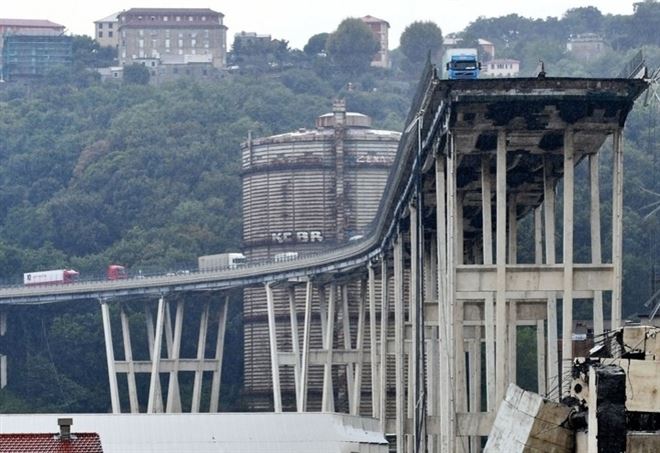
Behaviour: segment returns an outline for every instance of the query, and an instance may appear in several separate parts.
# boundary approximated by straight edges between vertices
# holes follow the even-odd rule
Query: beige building
[[[368,15],[361,18],[361,19],[372,31],[378,40],[380,47],[379,51],[374,57],[371,63],[373,67],[389,68],[391,64],[389,57],[388,42],[388,35],[390,26],[387,21],[373,17],[373,16]]]
[[[513,59],[493,59],[482,65],[482,75],[485,77],[499,78],[514,77],[518,76],[520,69],[520,61]]]
[[[95,32],[94,37],[101,47],[110,47],[117,48],[119,43],[118,20],[119,13],[116,13],[94,22],[95,28]]]
[[[174,57],[184,63],[206,63],[215,68],[223,68],[226,62],[226,35],[227,27],[223,25],[224,14],[209,9],[181,8],[134,8],[119,13],[119,38],[118,57],[121,65],[159,61]]]

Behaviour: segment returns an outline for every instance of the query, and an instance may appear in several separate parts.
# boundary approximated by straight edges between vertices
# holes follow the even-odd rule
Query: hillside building
[[[28,35],[5,35],[3,40],[2,55],[2,76],[3,80],[11,81],[21,79],[28,79],[42,76],[57,66],[70,65],[72,61],[72,38],[68,36]]]
[[[478,45],[480,49],[480,54],[483,62],[487,62],[495,58],[495,45],[491,42],[485,39],[479,38],[478,41]]]
[[[98,20],[94,22],[95,29],[94,38],[102,47],[108,47],[117,48],[119,44],[118,19],[119,13],[114,13],[114,14]]]
[[[579,34],[574,37],[571,37],[567,43],[566,47],[568,52],[572,54],[574,57],[583,59],[587,61],[591,60],[599,56],[608,49],[608,47],[603,37],[595,33],[586,33],[584,34]]]
[[[235,50],[238,47],[245,46],[249,46],[254,44],[263,43],[269,43],[272,39],[271,34],[259,34],[255,32],[249,32],[243,31],[234,34],[233,46]]]
[[[517,77],[520,71],[520,61],[513,59],[493,59],[482,64],[482,75],[485,77],[499,78],[510,77]]]
[[[65,26],[46,20],[22,19],[12,19],[0,18],[0,53],[4,44],[4,37],[12,35],[29,35],[52,36],[62,35],[65,30]]]
[[[159,60],[160,64],[166,64],[165,60],[175,57],[185,63],[205,64],[216,69],[224,67],[226,63],[226,27],[223,23],[224,14],[208,9],[184,8],[134,8],[118,14],[118,29],[119,35],[118,54],[120,64],[124,66],[136,63],[150,63],[154,60]]]
[[[388,37],[390,25],[387,21],[368,15],[361,18],[362,21],[371,29],[378,41],[380,46],[379,51],[375,54],[371,64],[372,67],[388,68],[392,66],[389,58],[388,41]]]

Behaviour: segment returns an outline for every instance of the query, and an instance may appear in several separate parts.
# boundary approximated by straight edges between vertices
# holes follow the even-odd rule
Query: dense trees
[[[316,55],[325,51],[326,47],[326,43],[329,37],[329,33],[320,33],[310,37],[307,43],[303,49],[304,53],[310,55]]]
[[[132,64],[124,67],[123,76],[123,80],[125,83],[129,83],[145,85],[149,82],[150,76],[149,71],[144,65],[136,63]]]
[[[443,37],[442,32],[438,26],[432,22],[428,21],[426,22],[415,22],[407,26],[400,38],[400,47],[403,54],[407,57],[411,64],[418,66],[423,64],[429,54],[430,54],[435,62],[443,44]]]

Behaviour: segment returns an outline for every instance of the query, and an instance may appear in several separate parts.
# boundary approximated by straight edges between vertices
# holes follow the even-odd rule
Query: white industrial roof
[[[379,432],[378,422],[374,419],[340,414],[318,413],[281,413],[207,413],[203,414],[59,414],[0,415],[0,433],[58,433],[57,418],[71,417],[73,421],[72,432],[94,432],[99,434],[104,453],[178,453],[183,452],[206,453],[230,452],[235,453],[293,453],[312,452],[316,453],[387,452],[387,444],[383,434]]]

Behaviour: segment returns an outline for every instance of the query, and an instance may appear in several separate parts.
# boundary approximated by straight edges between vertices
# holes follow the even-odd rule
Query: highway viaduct
[[[295,411],[306,412],[311,367],[323,368],[321,411],[333,412],[337,398],[344,398],[350,414],[377,418],[399,451],[480,451],[480,438],[488,434],[493,416],[509,382],[516,382],[516,336],[519,325],[536,329],[538,392],[555,399],[566,393],[571,359],[573,303],[576,299],[591,301],[596,335],[604,330],[604,300],[609,300],[611,327],[619,327],[622,315],[623,129],[635,99],[648,87],[644,79],[521,78],[517,79],[439,80],[433,66],[427,65],[419,84],[379,210],[370,232],[363,240],[329,252],[290,261],[205,273],[39,287],[0,288],[0,305],[43,304],[85,299],[98,300],[102,308],[112,411],[122,412],[117,381],[120,375],[128,380],[130,412],[140,411],[135,384],[136,372],[151,375],[146,412],[181,411],[177,380],[180,372],[195,372],[192,411],[198,411],[203,371],[213,372],[210,411],[217,411],[227,302],[222,295],[230,289],[266,285],[274,412],[284,411],[279,373],[287,366],[295,375]],[[179,357],[184,303],[178,301],[172,323],[167,296],[176,293],[188,294],[201,291],[219,292],[218,335],[214,357],[206,358],[202,349],[194,358]],[[146,360],[133,360],[127,316],[120,309],[124,360],[114,358],[109,305],[145,298],[158,299],[155,321],[149,316],[150,357]],[[591,260],[576,263],[573,240],[576,210],[588,211]],[[306,291],[305,306],[276,307],[271,289],[281,286]],[[601,203],[611,204],[611,257],[604,256],[601,235]],[[612,177],[612,198],[602,201],[600,175],[601,167]],[[312,316],[320,316],[322,346],[311,345]],[[206,341],[209,310],[205,306],[199,326],[200,345]],[[349,300],[342,288],[358,282],[363,290],[357,300]],[[589,188],[586,205],[576,204],[575,189],[579,184]],[[522,261],[523,236],[531,237],[532,260]],[[337,369],[344,369],[347,393],[337,393]],[[276,316],[285,314],[292,320],[286,332],[277,329]],[[583,161],[589,172],[585,181],[576,180],[575,167]],[[160,372],[170,375],[166,403],[160,387]],[[348,310],[357,310],[357,324],[352,326]],[[283,351],[281,337],[287,335],[289,348]],[[160,357],[164,336],[168,357]],[[601,148],[608,148],[609,162],[605,162]]]

